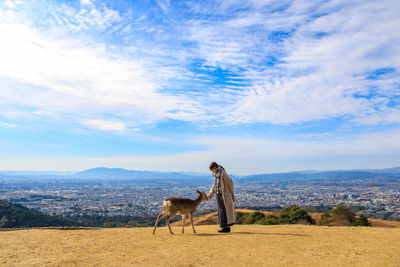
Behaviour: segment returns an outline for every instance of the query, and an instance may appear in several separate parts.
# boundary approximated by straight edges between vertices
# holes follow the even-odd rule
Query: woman
[[[221,229],[217,232],[222,232],[226,233],[230,232],[230,227],[235,223],[236,219],[236,215],[234,207],[235,198],[234,193],[233,187],[233,183],[231,179],[228,175],[223,167],[219,165],[215,162],[212,162],[209,167],[212,173],[215,178],[207,197],[211,199],[215,193],[216,196],[218,213],[218,217]]]

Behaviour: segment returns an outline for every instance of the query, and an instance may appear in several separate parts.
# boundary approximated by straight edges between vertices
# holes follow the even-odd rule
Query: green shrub
[[[323,214],[319,222],[320,225],[337,226],[369,226],[371,225],[366,216],[362,214],[357,219],[354,212],[345,206],[341,205],[338,206],[332,210],[331,214],[327,213]]]
[[[350,226],[352,225],[346,216],[342,214],[340,214],[338,215],[326,217],[324,220],[320,220],[319,222],[319,225],[332,226]]]
[[[245,212],[236,212],[236,224],[243,224],[249,215],[249,213]]]
[[[324,220],[331,217],[332,216],[328,213],[324,213],[324,215],[323,213],[320,220]]]
[[[319,225],[326,225],[328,220],[333,217],[328,213],[325,213],[323,214],[322,215],[318,222]]]
[[[307,222],[310,224],[314,224],[314,221],[308,213],[304,210],[295,205],[292,205],[282,210],[282,211],[279,217],[281,223],[288,224],[295,224],[300,221]]]
[[[264,213],[256,211],[257,212],[252,213],[249,215],[247,217],[244,222],[244,224],[253,224],[258,221],[262,218],[265,217]]]
[[[353,212],[348,208],[342,205],[340,205],[338,206],[332,210],[332,216],[336,216],[341,215],[345,217],[350,223],[351,224],[353,224],[355,221],[355,213]]]
[[[320,225],[324,225],[327,221],[328,220],[332,217],[329,213],[326,213],[322,214],[322,215],[318,223]]]
[[[268,225],[276,225],[280,223],[280,221],[278,217],[273,215],[265,215],[267,216],[263,217],[259,220],[255,222],[255,224]]]
[[[368,220],[367,216],[363,214],[362,214],[357,218],[355,219],[353,225],[356,226],[371,226],[370,222]]]

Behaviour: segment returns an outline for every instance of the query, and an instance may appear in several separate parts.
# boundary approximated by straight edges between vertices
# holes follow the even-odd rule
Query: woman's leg
[[[226,210],[224,204],[224,202],[222,196],[223,195],[217,194],[217,200],[218,216],[221,229],[222,228],[226,228],[227,226],[227,221]]]

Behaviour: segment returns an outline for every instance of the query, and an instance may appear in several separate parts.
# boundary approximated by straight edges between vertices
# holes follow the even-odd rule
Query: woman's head
[[[215,162],[211,162],[209,168],[213,173],[217,173],[218,171],[218,169],[219,165]]]

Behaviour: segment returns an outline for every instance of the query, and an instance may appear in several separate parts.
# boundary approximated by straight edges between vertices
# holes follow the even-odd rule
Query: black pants
[[[217,198],[217,204],[218,214],[219,224],[220,222],[220,227],[223,228],[228,227],[227,220],[226,211],[223,199],[222,194],[216,194]]]

